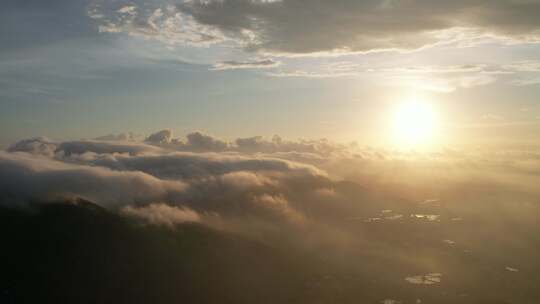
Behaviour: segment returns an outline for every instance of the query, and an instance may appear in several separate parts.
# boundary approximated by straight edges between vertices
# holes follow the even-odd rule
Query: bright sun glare
[[[438,127],[439,123],[437,113],[430,103],[419,101],[410,101],[399,104],[394,110],[392,114],[392,130],[395,144],[396,144],[402,147],[414,147],[432,145],[438,132]]]

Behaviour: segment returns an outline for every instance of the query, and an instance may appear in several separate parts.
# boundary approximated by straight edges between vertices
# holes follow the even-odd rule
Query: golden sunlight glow
[[[394,110],[392,114],[392,131],[394,139],[394,143],[401,147],[416,147],[432,145],[439,130],[439,123],[437,114],[430,103],[415,100],[401,103]]]

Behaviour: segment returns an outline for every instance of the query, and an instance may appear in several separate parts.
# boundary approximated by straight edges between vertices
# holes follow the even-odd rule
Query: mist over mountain
[[[535,252],[540,248],[540,239],[537,233],[540,208],[537,173],[531,164],[538,161],[533,152],[508,151],[503,155],[494,151],[463,152],[453,151],[435,154],[405,154],[322,141],[287,141],[277,137],[271,140],[261,138],[239,139],[231,143],[200,134],[187,140],[174,139],[170,132],[159,132],[145,140],[85,140],[57,142],[44,138],[19,141],[0,154],[0,191],[4,270],[1,276],[2,303],[111,303],[415,303],[534,303],[540,298],[536,274],[540,268]]]

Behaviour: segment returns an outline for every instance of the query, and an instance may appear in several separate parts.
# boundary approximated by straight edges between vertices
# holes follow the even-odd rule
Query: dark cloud
[[[538,40],[540,22],[537,16],[540,11],[540,1],[510,1],[506,0],[488,1],[463,1],[437,2],[421,0],[407,1],[377,1],[373,0],[363,1],[342,0],[336,1],[311,1],[289,0],[275,1],[221,0],[219,1],[190,1],[177,5],[181,11],[195,18],[199,23],[214,27],[233,35],[248,31],[252,32],[256,37],[247,47],[257,50],[279,53],[310,53],[336,50],[349,51],[368,51],[380,49],[414,49],[440,42],[453,38],[434,35],[434,31],[449,30],[455,28],[466,28],[478,30],[477,34],[492,33],[520,39],[534,38]]]
[[[481,37],[498,36],[502,39],[529,41],[539,41],[540,25],[537,16],[540,11],[540,1],[503,0],[489,1],[484,0],[468,1],[435,2],[426,0],[403,1],[399,0],[368,0],[362,1],[348,0],[328,1],[320,0],[312,1],[292,0],[270,1],[238,0],[195,0],[182,2],[174,6],[156,3],[125,2],[96,6],[98,23],[104,32],[127,32],[168,43],[201,46],[220,43],[231,42],[247,50],[273,54],[303,54],[335,51],[348,52],[367,52],[377,50],[410,50],[441,43],[474,41]],[[216,65],[217,69],[273,66],[275,62],[242,62],[231,61]]]

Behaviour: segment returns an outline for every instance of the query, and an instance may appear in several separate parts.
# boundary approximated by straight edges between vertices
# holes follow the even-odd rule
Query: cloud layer
[[[4,205],[24,206],[56,200],[80,197],[137,218],[170,226],[175,222],[190,221],[210,221],[216,223],[216,216],[231,219],[240,217],[299,224],[316,219],[325,222],[342,221],[353,213],[360,213],[371,219],[367,214],[377,209],[391,209],[402,200],[421,201],[435,197],[442,199],[454,199],[467,192],[469,197],[459,198],[463,203],[476,199],[483,199],[485,189],[498,194],[501,200],[513,196],[529,202],[540,194],[536,186],[540,170],[540,153],[535,150],[475,151],[444,150],[436,153],[422,153],[378,150],[353,144],[348,145],[333,143],[326,140],[309,140],[289,141],[276,136],[270,140],[260,137],[239,138],[232,142],[227,142],[199,132],[189,133],[185,140],[175,138],[169,129],[148,136],[145,142],[129,141],[118,141],[116,136],[109,136],[114,140],[84,140],[57,142],[41,137],[17,142],[6,151],[0,153],[0,200]],[[461,209],[464,204],[455,204],[455,208]]]
[[[314,187],[322,187],[332,183],[324,171],[311,165],[269,155],[237,153],[240,148],[198,132],[189,134],[185,143],[177,139],[172,139],[171,131],[160,131],[148,137],[145,143],[141,142],[89,140],[54,142],[45,138],[38,138],[20,141],[11,146],[8,151],[0,153],[0,200],[4,205],[23,206],[60,199],[83,198],[112,209],[121,209],[124,214],[152,222],[159,222],[170,226],[185,219],[198,222],[198,214],[216,213],[225,216],[237,216],[247,213],[261,218],[282,220],[288,222],[300,222],[303,217],[290,200],[292,194],[305,196],[312,192]],[[266,147],[257,149],[262,152]]]
[[[100,203],[104,205],[113,207],[123,204],[149,203],[162,200],[174,200],[186,190],[186,184],[181,181],[162,180],[139,171],[115,171],[102,167],[94,167],[67,163],[47,158],[34,156],[24,153],[12,153],[0,152],[0,190],[2,203],[20,205],[34,201],[50,201],[64,198],[79,197]]]
[[[116,32],[124,31],[137,35],[142,35],[171,43],[180,43],[190,45],[204,45],[234,41],[245,49],[275,54],[304,54],[336,51],[349,52],[365,52],[391,49],[410,50],[436,44],[480,40],[484,37],[498,37],[509,40],[538,41],[540,26],[537,15],[540,10],[540,2],[535,0],[527,1],[508,0],[488,1],[455,1],[447,3],[420,0],[408,1],[354,1],[350,0],[328,1],[308,1],[292,0],[270,1],[246,0],[196,0],[183,2],[164,8],[156,7],[152,10],[141,5],[115,3],[107,6],[103,3],[96,3],[91,11],[90,16],[102,21],[101,31]]]

